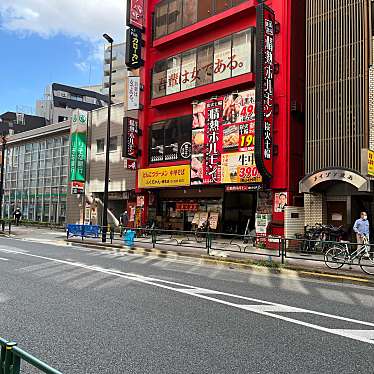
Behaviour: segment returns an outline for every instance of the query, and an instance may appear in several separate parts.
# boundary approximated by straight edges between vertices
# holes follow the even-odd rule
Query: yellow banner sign
[[[370,150],[368,150],[368,175],[370,176],[374,176],[374,151]]]
[[[190,186],[190,165],[178,165],[180,166],[162,167],[156,168],[140,169],[138,172],[138,188],[154,188],[169,187],[173,187]]]
[[[227,153],[222,155],[222,160],[221,183],[228,183],[232,184],[235,183],[262,183],[262,178],[257,169],[254,158],[254,153],[250,151],[246,152],[241,152]]]

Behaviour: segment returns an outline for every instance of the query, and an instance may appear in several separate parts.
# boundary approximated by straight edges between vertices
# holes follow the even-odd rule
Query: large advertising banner
[[[198,103],[193,106],[192,141],[191,174],[191,185],[206,184],[215,184],[262,183],[262,177],[258,171],[256,166],[254,153],[255,143],[255,89],[241,92]]]
[[[227,153],[222,155],[222,176],[221,183],[227,184],[248,183],[262,183],[262,178],[258,171],[256,166],[253,152],[235,152],[233,153]]]
[[[86,165],[87,143],[87,136],[88,116],[87,112],[79,110],[75,110],[72,114],[71,125],[71,137],[70,160],[70,181],[77,181],[84,182],[86,178]]]
[[[210,100],[206,102],[206,106],[205,115],[206,121],[204,135],[204,140],[205,148],[204,152],[203,175],[203,184],[217,184],[221,183],[221,165],[223,128],[222,127],[223,101],[223,97],[215,100]]]
[[[140,169],[138,172],[138,184],[139,188],[149,188],[172,187],[181,187],[190,185],[190,165],[178,165],[180,166],[162,167],[156,168]]]

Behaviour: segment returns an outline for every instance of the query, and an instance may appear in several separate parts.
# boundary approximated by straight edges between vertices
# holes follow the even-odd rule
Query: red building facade
[[[155,220],[158,227],[188,231],[209,217],[212,229],[222,232],[243,233],[257,227],[257,233],[264,233],[260,221],[272,222],[272,234],[283,235],[284,205],[297,205],[298,182],[303,174],[304,127],[303,122],[305,59],[305,3],[300,0],[270,0],[265,3],[275,13],[274,38],[274,88],[273,111],[274,118],[271,143],[273,174],[266,180],[257,171],[254,154],[256,62],[259,58],[256,48],[256,8],[260,5],[257,0],[150,0],[145,2],[142,58],[144,63],[140,70],[141,82],[144,88],[139,97],[144,108],[139,113],[139,147],[137,188],[138,202],[138,221]]]

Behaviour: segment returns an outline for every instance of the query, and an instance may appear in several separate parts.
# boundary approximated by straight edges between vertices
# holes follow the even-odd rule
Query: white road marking
[[[374,323],[354,319],[320,312],[286,305],[223,292],[184,284],[145,276],[106,269],[98,266],[94,266],[32,254],[19,251],[4,249],[0,249],[2,252],[22,255],[71,266],[99,272],[153,286],[165,289],[206,300],[247,311],[264,316],[280,320],[335,335],[374,345],[374,340],[370,338],[374,336]],[[372,327],[373,329],[362,330],[332,329],[309,323],[282,315],[273,314],[282,311],[294,312],[296,310],[300,312],[331,318],[336,320],[354,323],[365,326]],[[209,296],[212,292],[218,295],[228,296],[242,300],[247,300],[256,303],[264,304],[272,307],[270,313],[263,305],[248,305],[238,304]],[[193,288],[199,290],[198,292],[192,292]],[[357,331],[365,331],[365,333],[360,333]]]
[[[288,313],[304,312],[304,310],[299,308],[283,305],[285,306],[275,305],[243,305],[243,307],[247,310],[255,312],[258,311],[278,313],[290,312]]]
[[[9,261],[9,259],[5,258],[1,258],[0,256],[0,261]]]
[[[348,337],[352,337],[353,339],[357,337],[364,337],[362,338],[373,340],[374,338],[374,330],[359,330],[341,329],[331,329],[331,330],[333,333],[338,332]]]

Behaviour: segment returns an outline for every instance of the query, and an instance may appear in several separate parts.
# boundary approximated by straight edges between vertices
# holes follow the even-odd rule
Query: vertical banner
[[[130,69],[137,69],[141,67],[143,63],[141,56],[142,42],[142,31],[135,27],[131,26],[127,29],[126,41],[126,45],[125,62],[126,66]]]
[[[144,26],[144,0],[128,0],[127,3],[127,26],[131,25],[138,28],[142,30]]]
[[[139,123],[138,119],[128,118],[130,117],[124,117],[123,122],[123,157],[135,159],[137,158],[138,144],[138,131]]]
[[[205,151],[203,169],[203,184],[217,184],[221,183],[221,167],[222,145],[222,139],[223,135],[222,126],[223,104],[224,98],[218,98],[220,99],[210,100],[206,102],[205,116],[206,120],[205,127],[205,134],[204,138],[205,142]]]
[[[70,180],[84,182],[86,178],[86,167],[87,145],[87,135],[88,117],[88,113],[84,111],[79,110],[75,110],[72,114],[71,125],[71,138],[70,161]]]
[[[264,178],[269,179],[272,177],[273,167],[273,127],[274,109],[273,105],[274,87],[274,57],[275,23],[275,16],[273,11],[262,2],[256,8],[257,25],[256,38],[256,114],[255,137],[255,154],[257,167]]]
[[[136,76],[130,76],[128,77],[127,86],[127,110],[138,110],[139,108],[140,83],[140,77]]]

